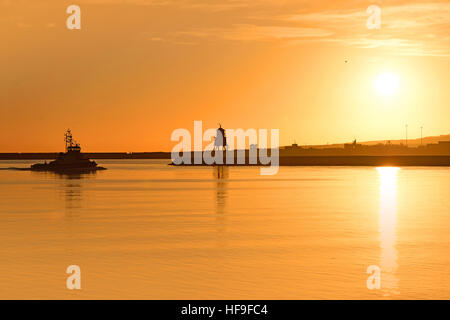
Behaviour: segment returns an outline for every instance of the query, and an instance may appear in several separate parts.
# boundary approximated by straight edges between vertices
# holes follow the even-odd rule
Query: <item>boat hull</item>
[[[45,171],[63,173],[86,173],[104,170],[106,170],[106,168],[98,166],[85,166],[81,167],[73,166],[58,166],[47,164],[35,164],[30,167],[31,171]]]

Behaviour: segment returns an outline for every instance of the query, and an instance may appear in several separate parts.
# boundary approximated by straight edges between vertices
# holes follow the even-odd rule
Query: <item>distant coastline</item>
[[[323,155],[309,156],[280,154],[279,161],[279,166],[442,166],[446,167],[450,166],[450,155]],[[160,159],[171,160],[171,154],[167,152],[157,152],[153,153],[87,153],[86,155],[90,158],[99,160],[104,159]],[[51,160],[55,158],[57,153],[15,153],[11,154],[0,154],[0,160]],[[258,160],[254,165],[249,164],[248,157],[248,151],[246,151],[245,164],[237,164],[237,161],[227,166],[261,166]],[[180,166],[208,166],[206,163],[196,164],[192,160],[191,164],[183,164]],[[194,158],[191,152],[192,159]]]
[[[110,153],[100,152],[88,153],[82,153],[86,156],[91,159],[171,159],[171,152],[147,152],[137,153],[115,152]],[[54,152],[52,153],[0,153],[0,160],[54,160],[59,153]]]
[[[357,143],[356,140],[351,143],[336,145],[306,146],[300,146],[295,143],[289,146],[279,147],[279,162],[280,166],[291,165],[347,165],[351,166],[358,165],[383,165],[391,163],[393,165],[415,165],[422,166],[439,165],[450,166],[450,140],[450,135],[435,137],[427,137],[422,140],[433,143],[419,144],[410,142],[395,144],[390,141],[373,143]],[[171,152],[88,152],[84,154],[87,158],[100,160],[105,159],[160,159],[171,160]],[[0,160],[55,160],[59,153],[55,152],[48,153],[0,153]],[[251,145],[250,149],[244,150],[247,165],[250,154],[259,154],[259,150],[256,145]],[[194,152],[189,152],[189,157],[194,160]],[[236,158],[237,150],[227,152],[232,152]],[[267,150],[269,154],[272,152]]]
[[[280,158],[303,157],[344,157],[377,156],[450,156],[450,141],[442,141],[436,144],[431,144],[415,147],[411,147],[404,145],[384,144],[370,145],[366,145],[354,143],[344,144],[343,147],[307,147],[294,144],[290,146],[280,147],[279,152]],[[171,159],[171,152],[88,152],[83,154],[89,158],[94,159]],[[55,152],[45,153],[18,153],[0,153],[0,160],[55,160],[59,153]],[[249,157],[250,150],[245,150],[246,157]],[[258,154],[259,149],[255,148],[250,149]],[[193,153],[189,152],[193,156]]]

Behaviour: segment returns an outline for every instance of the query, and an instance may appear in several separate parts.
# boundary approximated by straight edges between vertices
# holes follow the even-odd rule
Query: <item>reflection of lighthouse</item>
[[[222,128],[220,124],[219,123],[219,127],[216,132],[216,135],[214,143],[214,149],[219,151],[221,146],[223,151],[224,150],[225,150],[227,146],[226,138],[225,133],[225,129]]]

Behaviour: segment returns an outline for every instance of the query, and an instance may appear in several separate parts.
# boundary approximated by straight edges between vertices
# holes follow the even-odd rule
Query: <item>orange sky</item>
[[[44,0],[40,1],[0,0],[0,66],[0,152],[63,151],[63,131],[70,127],[85,151],[169,151],[176,143],[169,141],[172,130],[179,128],[193,129],[193,120],[202,120],[205,128],[214,128],[220,122],[226,128],[280,128],[280,144],[320,144],[359,140],[399,139],[404,138],[404,125],[408,123],[411,137],[419,137],[421,125],[426,136],[450,133],[450,3],[445,1],[372,1],[336,0],[328,1],[258,0]],[[391,96],[383,96],[373,88],[376,77],[385,72],[396,74],[399,81],[398,90]],[[82,9],[82,30],[66,29],[66,7],[77,3]],[[366,9],[371,3],[381,7],[381,30],[368,30]]]

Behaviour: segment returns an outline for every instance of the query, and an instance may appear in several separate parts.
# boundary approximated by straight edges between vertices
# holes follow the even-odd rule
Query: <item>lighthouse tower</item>
[[[219,151],[222,146],[222,150],[226,150],[227,145],[225,133],[225,129],[221,127],[221,124],[219,124],[219,127],[216,132],[216,135],[214,143],[214,149]]]

